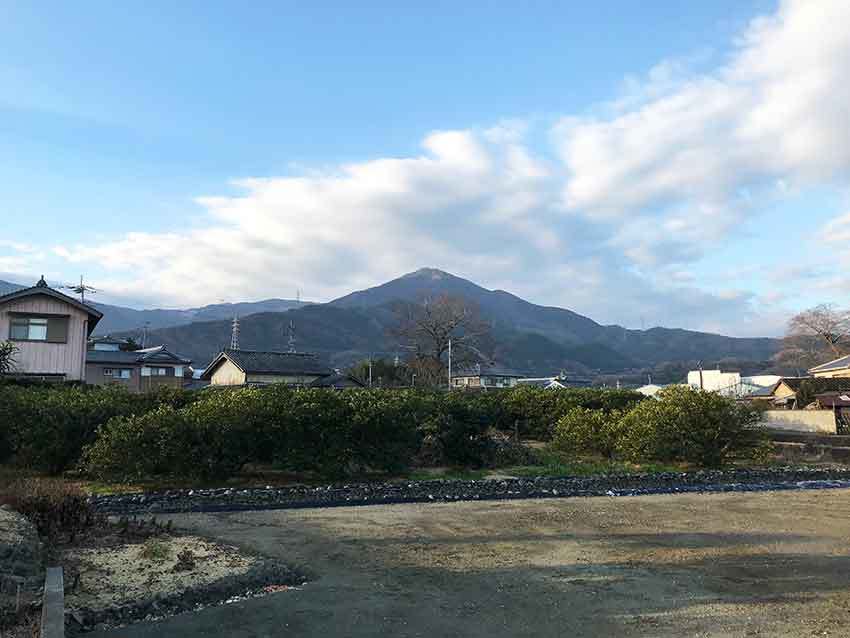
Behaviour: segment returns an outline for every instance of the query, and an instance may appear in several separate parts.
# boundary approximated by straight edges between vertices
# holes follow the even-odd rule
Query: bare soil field
[[[365,507],[174,515],[174,523],[191,532],[285,561],[307,574],[311,581],[297,589],[96,635],[137,637],[184,636],[556,636],[771,637],[850,636],[850,490],[609,497],[369,506]]]

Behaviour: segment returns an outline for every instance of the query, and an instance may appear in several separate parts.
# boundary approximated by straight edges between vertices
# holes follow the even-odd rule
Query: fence
[[[764,413],[764,425],[769,429],[802,432],[808,432],[828,434],[837,434],[837,428],[835,416],[833,410],[769,410]]]

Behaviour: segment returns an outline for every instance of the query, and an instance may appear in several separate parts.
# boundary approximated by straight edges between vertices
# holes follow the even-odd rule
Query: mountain
[[[333,365],[343,366],[371,355],[389,357],[402,354],[387,333],[394,320],[392,304],[399,300],[415,301],[426,295],[449,294],[466,298],[478,305],[483,316],[492,323],[498,361],[511,367],[538,374],[568,370],[613,372],[650,367],[666,362],[713,361],[728,359],[756,362],[766,362],[778,349],[780,340],[768,338],[739,338],[679,329],[655,328],[644,331],[603,325],[569,310],[533,304],[505,291],[486,289],[469,281],[439,270],[426,268],[369,289],[354,292],[329,302],[291,309],[284,315],[277,311],[241,316],[240,346],[247,349],[283,349],[287,347],[286,328],[291,319],[296,327],[296,346],[299,350],[323,353]],[[202,365],[231,340],[229,315],[217,321],[199,321],[150,331],[149,343],[162,343]]]
[[[90,304],[105,314],[94,332],[101,335],[132,330],[140,331],[147,323],[148,330],[189,324],[193,322],[221,319],[231,321],[235,315],[241,316],[265,312],[283,312],[303,306],[305,302],[283,299],[270,299],[254,302],[222,303],[187,309],[159,309],[139,310],[94,302]]]
[[[150,309],[140,310],[88,300],[91,305],[102,312],[104,316],[96,327],[95,334],[100,335],[136,330],[137,334],[147,324],[148,330],[187,324],[197,321],[206,321],[220,319],[232,320],[235,315],[243,316],[263,312],[283,312],[306,305],[307,302],[284,299],[269,299],[254,302],[222,303],[187,309]],[[0,295],[7,294],[25,286],[0,280]]]
[[[10,293],[25,287],[24,286],[6,281],[0,280],[0,296]]]

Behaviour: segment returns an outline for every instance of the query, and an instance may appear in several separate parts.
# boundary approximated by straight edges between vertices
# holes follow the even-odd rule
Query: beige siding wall
[[[245,374],[229,360],[225,360],[215,371],[212,375],[210,380],[212,385],[240,385],[245,383]]]
[[[837,370],[818,373],[814,373],[814,376],[820,378],[843,378],[850,377],[850,369],[840,369],[842,370]]]
[[[29,313],[47,315],[69,315],[67,343],[25,342],[14,342],[19,350],[16,356],[16,372],[22,374],[64,374],[67,380],[84,380],[84,359],[86,348],[88,317],[86,313],[64,302],[45,295],[36,295],[12,301],[0,306],[0,340],[7,340],[10,336],[10,312]]]
[[[248,376],[248,383],[261,384],[274,384],[283,383],[289,385],[308,385],[319,377],[313,375],[303,376],[288,376],[274,375],[252,374]]]
[[[803,432],[812,432],[833,434],[837,432],[834,414],[832,410],[767,410],[764,414],[763,418],[765,426],[770,429]]]
[[[795,391],[790,388],[783,382],[775,389],[773,394],[775,398],[786,398],[795,395]]]

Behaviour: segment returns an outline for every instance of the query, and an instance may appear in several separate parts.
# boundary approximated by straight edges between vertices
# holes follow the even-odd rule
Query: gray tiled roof
[[[250,374],[310,375],[325,376],[334,373],[317,355],[309,353],[298,353],[242,350],[232,350],[228,349],[222,353],[243,371]]]
[[[124,351],[105,351],[89,350],[86,354],[86,363],[107,363],[114,364],[139,365],[139,357],[137,353]]]
[[[833,370],[842,369],[850,367],[850,354],[836,359],[810,369],[809,372],[824,372]]]
[[[87,350],[86,357],[86,363],[106,363],[132,365],[155,364],[188,365],[192,360],[170,352],[163,345],[143,350],[133,351],[109,351]]]

